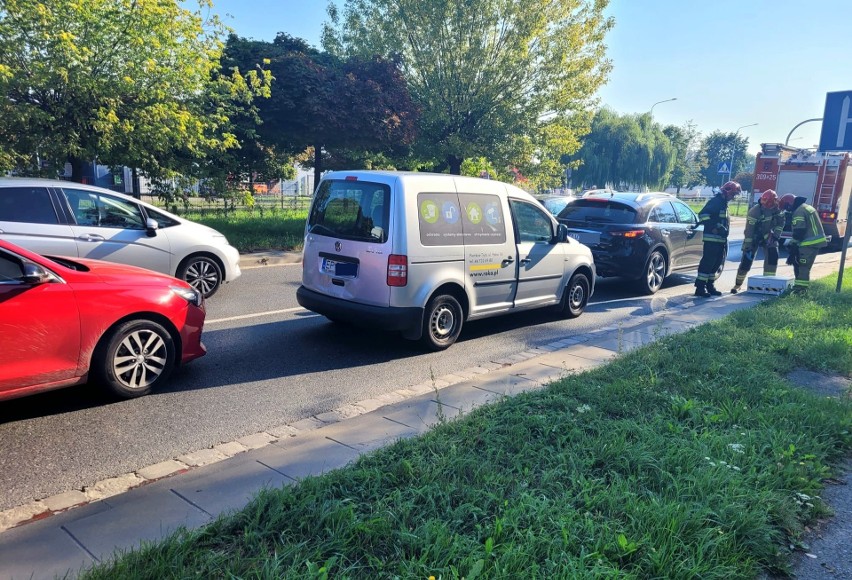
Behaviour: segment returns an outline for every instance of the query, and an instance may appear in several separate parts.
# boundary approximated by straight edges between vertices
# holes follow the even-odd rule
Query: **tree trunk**
[[[320,181],[323,169],[322,166],[322,146],[317,143],[314,147],[315,151],[314,166],[314,177],[313,190],[315,190]],[[308,195],[313,196],[314,191],[311,191]]]
[[[461,170],[461,166],[463,159],[459,158],[454,155],[447,155],[446,159],[449,167],[450,174],[456,175],[460,175]]]
[[[72,165],[72,170],[71,181],[78,183],[83,183],[83,171],[88,162],[80,158],[72,156],[69,156],[68,161]]]

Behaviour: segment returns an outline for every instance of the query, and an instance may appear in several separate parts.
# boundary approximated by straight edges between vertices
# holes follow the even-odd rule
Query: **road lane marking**
[[[205,323],[207,325],[215,323],[226,322],[264,316],[268,316],[303,311],[307,312],[306,308],[298,307],[286,309],[262,312],[217,319],[206,320]]]

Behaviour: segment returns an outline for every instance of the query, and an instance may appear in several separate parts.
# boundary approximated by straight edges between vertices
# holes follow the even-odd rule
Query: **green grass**
[[[730,202],[728,207],[730,216],[733,217],[746,217],[749,207],[745,200],[737,199],[737,200]],[[693,201],[689,201],[683,200],[697,215],[707,202],[706,198],[705,200]]]
[[[246,253],[261,250],[301,250],[303,244],[304,232],[307,215],[307,210],[298,210],[282,209],[274,208],[257,208],[252,211],[246,210],[239,210],[225,214],[221,212],[213,214],[196,213],[190,212],[181,216],[216,229],[227,237],[228,241],[242,253]]]
[[[817,397],[789,383],[784,376],[796,368],[852,374],[852,272],[848,270],[843,293],[833,293],[836,277],[815,283],[807,297],[784,296],[624,355],[604,367],[562,380],[540,391],[519,395],[442,424],[420,438],[404,440],[365,457],[349,467],[281,489],[264,490],[245,509],[197,530],[185,531],[84,574],[84,578],[545,578],[746,578],[787,569],[790,544],[798,545],[805,524],[829,512],[818,496],[835,463],[852,449],[852,401]]]

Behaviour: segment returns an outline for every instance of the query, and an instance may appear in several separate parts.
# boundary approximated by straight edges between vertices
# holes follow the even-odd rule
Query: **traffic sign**
[[[827,93],[819,147],[819,151],[852,151],[852,91],[842,91]]]
[[[717,173],[722,174],[729,174],[731,173],[730,168],[728,162],[722,161],[719,165]]]

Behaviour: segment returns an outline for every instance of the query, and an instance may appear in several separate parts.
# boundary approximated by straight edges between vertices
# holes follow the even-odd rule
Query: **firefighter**
[[[793,265],[795,277],[793,292],[800,294],[807,292],[810,282],[810,271],[820,248],[825,247],[827,242],[822,224],[816,210],[805,202],[806,198],[786,193],[779,201],[779,209],[792,212],[791,226],[792,230],[792,238],[789,243],[789,255],[787,263]]]
[[[699,225],[704,225],[703,240],[703,253],[699,263],[695,286],[695,296],[705,297],[722,295],[714,286],[720,267],[724,259],[730,225],[728,213],[728,203],[741,192],[741,185],[734,181],[727,181],[716,195],[708,201],[699,213]]]
[[[778,196],[774,190],[769,189],[763,192],[758,202],[748,211],[742,247],[742,257],[737,273],[734,287],[730,291],[735,295],[740,289],[753,263],[754,258],[760,245],[764,247],[766,255],[764,261],[763,276],[775,276],[777,271],[779,241],[784,225],[784,214],[778,207]]]

